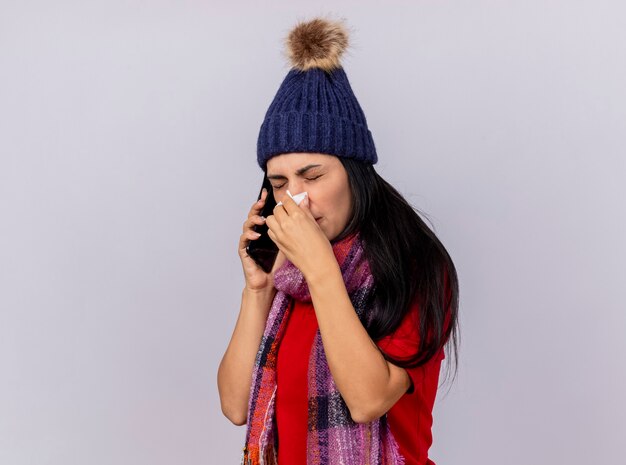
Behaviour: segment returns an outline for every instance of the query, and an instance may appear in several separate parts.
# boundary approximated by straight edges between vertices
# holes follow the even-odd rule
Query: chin
[[[338,236],[338,234],[337,233],[333,233],[331,234],[325,233],[329,241],[331,241],[335,240]]]

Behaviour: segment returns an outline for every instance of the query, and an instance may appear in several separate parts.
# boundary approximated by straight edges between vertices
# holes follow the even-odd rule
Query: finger
[[[270,229],[268,229],[268,235],[272,241],[276,243],[276,238],[274,232]]]
[[[238,249],[240,256],[246,256],[247,254],[246,248],[250,241],[247,237],[245,233],[241,233],[239,240]]]
[[[292,214],[290,213],[294,211],[294,208],[298,208],[298,204],[296,204],[296,203],[290,195],[285,195],[283,201],[283,205],[282,205],[287,214]]]
[[[259,238],[261,235],[261,234],[252,230],[248,230],[245,234],[247,238],[251,240],[255,240]]]
[[[260,199],[255,202],[251,208],[249,212],[249,216],[259,213],[263,207],[265,203],[267,196],[268,193],[267,188],[263,188],[262,191]]]
[[[278,235],[273,231],[269,229],[268,230],[268,235],[273,242],[275,243],[279,250],[282,250],[282,244],[279,239],[280,233]]]
[[[309,200],[308,195],[305,195],[303,200],[300,204],[299,207],[306,213],[308,217],[314,220],[315,219],[309,208]]]
[[[250,241],[258,239],[260,236],[260,234],[256,233],[252,230],[248,230],[240,235],[239,245],[239,249],[245,251],[246,248]]]
[[[274,232],[279,231],[280,229],[280,224],[276,218],[275,215],[269,215],[266,219],[266,223],[268,227],[268,233],[269,235],[271,229]]]
[[[283,205],[278,205],[274,207],[273,212],[274,216],[276,216],[279,221],[280,221],[286,217],[289,216],[286,209],[285,203],[281,204]],[[290,199],[292,202],[294,201]]]
[[[245,231],[253,228],[254,225],[261,225],[265,224],[266,220],[263,216],[259,215],[252,215],[245,221],[243,227],[243,231]]]
[[[261,197],[255,202],[250,210],[250,212],[256,213],[258,211],[262,208],[265,203],[267,195],[267,191],[264,187],[261,194]]]

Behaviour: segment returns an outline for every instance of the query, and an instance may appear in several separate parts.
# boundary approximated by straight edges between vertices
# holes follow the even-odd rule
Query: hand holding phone
[[[265,178],[257,201],[253,204],[243,225],[243,232],[240,237],[238,252],[242,262],[246,283],[246,288],[257,291],[271,289],[274,284],[273,271],[283,264],[286,258],[267,234],[268,229],[262,217],[271,215],[276,204],[273,195],[271,183]]]
[[[268,235],[268,226],[263,222],[254,224],[253,231],[260,234],[259,238],[250,240],[246,248],[247,253],[267,274],[271,271],[279,251],[278,247]],[[260,216],[267,218],[267,216],[272,215],[276,205],[271,184],[265,176],[259,195],[259,200],[261,200],[263,195],[263,189],[265,188],[267,192],[264,198],[263,204],[260,211]]]

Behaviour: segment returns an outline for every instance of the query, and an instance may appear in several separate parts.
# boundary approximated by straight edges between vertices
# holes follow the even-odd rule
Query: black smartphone
[[[266,273],[270,272],[275,262],[279,250],[278,247],[268,234],[268,226],[264,224],[259,225],[255,224],[252,229],[261,234],[257,239],[251,240],[246,248],[247,253]],[[264,206],[260,214],[266,218],[273,213],[276,203],[273,194],[273,189],[268,178],[264,175],[262,186],[257,200],[261,199],[263,187],[267,189],[267,193]]]

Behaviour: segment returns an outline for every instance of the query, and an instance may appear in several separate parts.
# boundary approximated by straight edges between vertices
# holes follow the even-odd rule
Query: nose
[[[296,181],[291,182],[289,189],[292,195],[295,195],[300,193],[306,190],[303,180],[299,179],[294,180]]]
[[[276,199],[276,201],[283,201],[283,203],[288,196],[286,191],[289,190],[293,197],[294,196],[306,190],[304,183],[300,180],[296,180],[294,181],[290,181],[286,184],[282,190],[282,195],[280,199]]]

